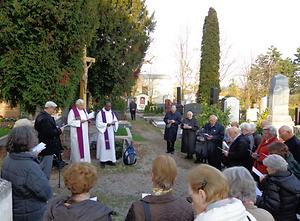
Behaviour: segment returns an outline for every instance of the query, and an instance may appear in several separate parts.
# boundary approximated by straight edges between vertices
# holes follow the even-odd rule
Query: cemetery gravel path
[[[107,167],[104,169],[100,168],[98,160],[92,160],[92,162],[98,169],[98,174],[99,176],[96,187],[92,190],[92,196],[97,196],[99,201],[110,207],[116,211],[117,215],[113,217],[113,220],[124,220],[128,210],[132,202],[141,198],[141,193],[150,193],[152,185],[151,180],[151,167],[152,161],[158,154],[165,154],[166,148],[166,144],[163,139],[163,135],[161,131],[145,121],[139,118],[136,122],[132,122],[132,131],[134,134],[138,134],[144,138],[144,140],[139,142],[135,142],[138,155],[138,161],[136,166],[124,166],[122,162],[118,162],[116,167]],[[178,167],[178,174],[174,188],[176,196],[183,197],[188,196],[188,188],[186,182],[186,176],[189,169],[194,166],[193,161],[189,161],[183,158],[186,157],[177,150],[174,155],[170,155],[175,159]],[[67,191],[63,184],[61,188],[57,188],[58,178],[58,171],[53,170],[51,181],[55,195],[67,194]]]

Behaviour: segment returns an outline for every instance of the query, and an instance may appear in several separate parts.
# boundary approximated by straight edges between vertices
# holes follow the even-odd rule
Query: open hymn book
[[[40,143],[34,147],[32,148],[32,152],[37,153],[39,153],[46,148],[46,144],[42,142]]]

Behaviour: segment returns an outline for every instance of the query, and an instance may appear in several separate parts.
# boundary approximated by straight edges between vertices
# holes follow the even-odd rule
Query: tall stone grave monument
[[[224,109],[225,111],[229,109],[230,109],[230,113],[229,118],[230,122],[239,122],[240,105],[240,101],[236,98],[234,97],[230,97],[226,99],[224,103]]]
[[[288,77],[285,76],[281,74],[277,74],[272,78],[271,85],[269,93],[268,102],[268,106],[270,110],[270,123],[278,129],[283,125],[287,125],[293,128],[294,124],[292,120],[291,116],[289,116],[289,112],[288,108],[289,102],[289,91],[290,93],[288,82]]]

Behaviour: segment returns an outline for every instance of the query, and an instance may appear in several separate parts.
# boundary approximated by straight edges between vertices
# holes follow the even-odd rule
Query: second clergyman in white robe
[[[110,161],[114,163],[116,162],[115,145],[115,133],[118,129],[118,120],[115,114],[110,110],[108,111],[104,108],[97,114],[96,121],[96,126],[98,130],[99,134],[98,134],[96,158],[100,160],[100,162],[105,162]],[[108,124],[113,124],[115,125],[108,126]]]
[[[75,107],[80,115],[80,119],[79,121],[77,118],[76,120],[75,114],[73,109],[71,109],[68,115],[68,125],[70,125],[70,132],[71,152],[70,160],[72,163],[81,162],[91,162],[90,151],[89,141],[88,126],[88,122],[81,123],[80,120],[81,120],[88,120],[88,116],[86,112]],[[77,128],[80,128],[81,126],[82,132],[83,150],[83,154],[80,154],[79,141],[78,139]]]

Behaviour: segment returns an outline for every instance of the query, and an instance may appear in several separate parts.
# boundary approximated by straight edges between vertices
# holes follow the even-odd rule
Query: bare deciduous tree
[[[181,88],[182,92],[183,99],[185,94],[196,94],[197,90],[198,90],[199,74],[199,67],[193,68],[193,64],[192,63],[194,54],[194,50],[191,50],[189,46],[189,39],[190,33],[188,28],[187,27],[184,36],[179,37],[175,53],[175,55],[178,65],[177,77],[178,83]]]
[[[234,66],[236,62],[236,60],[231,54],[232,48],[232,44],[229,44],[226,38],[222,38],[220,44],[221,49],[220,52],[220,81],[222,81],[231,77],[232,77]]]

